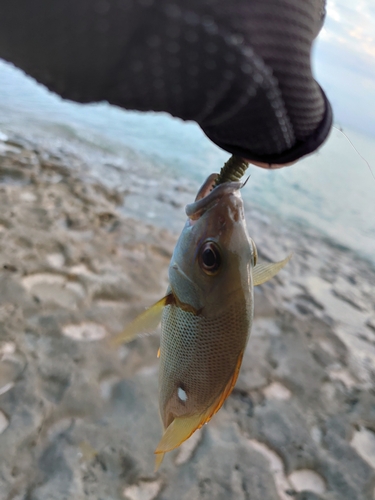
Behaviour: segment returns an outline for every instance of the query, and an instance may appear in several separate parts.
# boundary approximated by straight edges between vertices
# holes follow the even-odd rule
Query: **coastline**
[[[263,260],[277,260],[294,251],[293,259],[275,279],[256,290],[254,326],[237,385],[227,402],[213,420],[177,451],[169,454],[158,475],[153,473],[153,451],[162,433],[157,408],[157,363],[158,335],[144,336],[114,352],[105,341],[142,310],[160,298],[167,287],[167,268],[180,227],[185,219],[183,206],[195,196],[197,186],[189,186],[180,179],[153,179],[150,167],[129,159],[129,167],[105,186],[91,176],[84,157],[47,148],[20,137],[0,138],[0,491],[8,498],[48,499],[52,498],[173,500],[177,498],[229,498],[230,494],[253,500],[337,500],[372,500],[375,477],[375,420],[373,416],[375,368],[375,270],[367,261],[359,259],[353,252],[329,244],[312,229],[291,224],[277,225],[268,216],[249,205],[246,213],[249,231]],[[151,213],[146,221],[133,218],[146,209]],[[110,172],[116,172],[116,165],[102,164]],[[148,223],[158,215],[159,227]],[[173,213],[173,225],[167,222]]]

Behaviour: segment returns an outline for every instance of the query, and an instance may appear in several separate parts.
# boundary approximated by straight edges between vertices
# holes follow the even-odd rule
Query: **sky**
[[[344,127],[348,126],[356,129],[375,139],[375,0],[327,0],[327,14],[324,26],[315,44],[313,56],[313,65],[317,79],[326,92],[333,105],[335,121]]]

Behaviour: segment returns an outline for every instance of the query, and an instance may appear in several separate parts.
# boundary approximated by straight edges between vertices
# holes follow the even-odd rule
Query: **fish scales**
[[[251,326],[251,316],[248,301],[242,299],[229,304],[224,308],[219,308],[213,317],[207,318],[184,311],[174,304],[165,306],[162,317],[162,331],[160,351],[160,367],[159,371],[160,389],[159,397],[161,414],[165,417],[164,424],[167,428],[174,416],[189,415],[206,410],[222,392],[233,373],[234,368],[247,340]],[[177,391],[179,387],[183,387],[188,400],[192,399],[188,412],[179,404],[171,404],[169,413],[165,414],[166,405]]]

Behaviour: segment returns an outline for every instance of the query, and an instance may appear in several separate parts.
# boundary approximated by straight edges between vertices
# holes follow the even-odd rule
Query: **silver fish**
[[[255,244],[248,234],[244,214],[243,202],[240,191],[243,184],[238,182],[228,182],[213,188],[217,174],[212,174],[201,187],[194,203],[187,205],[186,212],[188,219],[177,243],[169,267],[169,286],[166,296],[138,317],[115,340],[116,344],[130,340],[138,333],[155,329],[161,318],[161,331],[159,385],[159,406],[164,429],[164,434],[156,449],[156,469],[160,464],[165,453],[176,448],[213,417],[227,398],[235,385],[252,326],[254,302],[253,297],[253,287],[267,281],[277,274],[289,260],[290,256],[278,263],[258,264]]]

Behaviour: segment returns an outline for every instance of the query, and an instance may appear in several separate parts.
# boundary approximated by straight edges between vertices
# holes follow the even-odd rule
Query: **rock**
[[[317,494],[323,494],[326,490],[325,483],[321,476],[312,470],[306,469],[301,469],[291,473],[288,477],[288,479],[291,484],[294,491],[299,492],[311,492]]]
[[[288,400],[291,398],[292,394],[286,387],[278,382],[274,382],[269,385],[262,390],[264,394],[267,399]]]
[[[65,325],[62,329],[62,333],[67,336],[75,340],[91,341],[95,341],[103,339],[106,335],[106,331],[104,327],[95,323],[91,322],[87,322],[76,325],[75,324],[69,325]]]
[[[316,443],[312,440],[309,429],[303,415],[291,401],[282,401],[272,400],[267,401],[265,405],[257,407],[254,412],[254,421],[250,423],[249,430],[250,435],[256,439],[266,444],[281,456],[288,474],[297,469],[308,468],[315,468],[318,457],[318,449]]]
[[[324,477],[327,483],[327,487],[338,493],[343,500],[350,500],[354,498],[368,499],[372,498],[373,483],[375,478],[375,472],[357,453],[347,440],[343,439],[332,430],[328,430],[323,439],[323,443],[327,451],[327,455],[317,469]],[[347,474],[348,467],[351,467],[351,473]]]
[[[306,339],[295,329],[286,324],[280,336],[272,339],[270,351],[269,355],[271,363],[275,368],[274,372],[278,380],[282,382],[292,393],[297,395],[308,405],[316,405],[320,396],[319,393],[323,380],[327,377],[321,366],[314,359],[310,353]]]
[[[366,321],[366,325],[372,330],[375,332],[375,314],[373,315]]]
[[[163,500],[179,498],[186,499],[192,498],[225,500],[232,497],[245,500],[251,496],[252,500],[278,500],[278,494],[271,474],[268,469],[266,459],[246,442],[243,441],[238,433],[230,422],[224,423],[215,429],[214,425],[207,427],[200,445],[189,463],[171,471],[169,478],[168,485],[162,492],[159,498]],[[190,477],[194,477],[193,482]]]
[[[355,308],[361,311],[366,310],[366,306],[362,298],[362,295],[356,284],[350,282],[343,278],[344,277],[339,276],[334,285],[333,290],[334,295],[346,302]]]
[[[157,480],[155,481],[141,481],[137,484],[131,485],[125,488],[123,492],[124,498],[128,500],[152,500],[157,497],[162,487],[162,480]]]
[[[2,142],[6,142],[8,139],[8,137],[4,132],[0,131],[0,141]]]
[[[291,490],[291,486],[290,482],[285,475],[283,462],[280,456],[264,444],[258,441],[252,439],[248,441],[252,447],[265,457],[267,461],[274,480],[278,495],[281,500],[289,500],[289,493]]]
[[[210,422],[175,451],[167,454],[159,471],[154,473],[154,450],[162,434],[158,404],[158,362],[159,332],[138,338],[116,350],[106,340],[121,331],[126,323],[163,295],[167,286],[167,268],[178,233],[186,216],[178,206],[194,199],[196,187],[178,179],[162,180],[153,178],[153,170],[134,158],[111,159],[103,172],[125,187],[121,193],[86,177],[85,161],[59,147],[48,149],[20,137],[4,139],[0,136],[0,146],[6,144],[0,160],[0,498],[103,500],[190,500],[219,499],[260,500],[373,500],[374,468],[375,397],[373,391],[375,376],[375,345],[373,313],[374,270],[365,262],[325,240],[310,227],[281,226],[254,206],[247,205],[247,217],[261,257],[273,260],[284,257],[293,246],[295,253],[281,275],[255,290],[255,319],[237,385],[221,409]],[[145,223],[148,218],[177,232],[173,232]]]
[[[269,371],[266,360],[266,355],[268,348],[268,342],[263,338],[256,336],[254,332],[247,346],[238,380],[236,386],[237,390],[247,392],[267,386]]]
[[[324,500],[329,498],[327,496],[324,496],[324,497],[310,491],[302,491],[302,492],[295,494],[294,497],[295,500]],[[335,499],[330,495],[330,499],[333,500]]]
[[[359,430],[354,432],[351,440],[351,444],[360,456],[375,470],[375,433],[363,427],[362,426]]]

